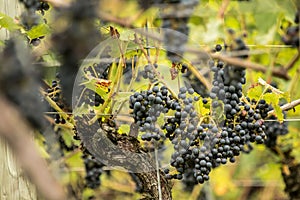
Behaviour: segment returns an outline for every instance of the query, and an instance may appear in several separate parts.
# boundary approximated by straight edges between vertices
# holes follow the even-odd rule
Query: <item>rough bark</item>
[[[76,119],[76,127],[85,148],[97,159],[103,163],[111,167],[122,168],[137,175],[142,183],[143,190],[145,194],[145,199],[159,199],[159,187],[154,156],[144,151],[140,145],[139,141],[134,137],[123,134],[119,134],[114,127],[112,127],[105,123],[95,123],[91,125],[88,124],[88,119],[84,117]],[[172,199],[171,186],[165,178],[162,171],[159,171],[160,177],[161,197],[165,200]]]

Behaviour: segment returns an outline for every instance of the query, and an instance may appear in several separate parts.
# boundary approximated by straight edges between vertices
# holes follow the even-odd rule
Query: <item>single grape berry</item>
[[[219,44],[218,43],[215,47],[215,50],[218,52],[222,50],[222,46]]]

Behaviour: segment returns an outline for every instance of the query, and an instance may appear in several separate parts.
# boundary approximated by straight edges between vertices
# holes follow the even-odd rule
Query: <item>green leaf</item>
[[[159,125],[163,125],[165,121],[164,119],[164,115],[162,112],[158,118],[157,117],[157,122]]]
[[[192,24],[198,26],[196,25],[201,25],[205,23],[202,17],[198,16],[191,16],[189,22]]]
[[[16,30],[20,28],[20,26],[15,23],[13,19],[14,18],[9,17],[9,16],[2,13],[0,13],[0,29],[1,27],[6,29],[10,31]]]
[[[60,132],[63,139],[65,143],[68,147],[71,147],[73,144],[73,134],[70,130],[66,129],[61,129],[61,132]]]
[[[203,105],[202,97],[197,103],[196,101],[195,107],[196,111],[203,117],[209,115],[210,111],[210,109],[211,99],[207,99],[208,101],[208,103],[204,104]]]
[[[278,120],[279,120],[280,123],[282,123],[284,119],[284,116],[282,111],[279,105],[277,104],[278,105],[273,105],[275,113],[275,115],[276,115]]]
[[[97,85],[97,80],[93,78],[92,77],[89,81],[82,83],[85,87],[93,91],[94,91],[103,98],[106,99],[107,97],[108,88],[104,87],[99,87],[95,86]]]
[[[290,93],[289,92],[285,92],[281,95],[282,97],[282,98],[286,99],[289,103],[291,100]]]
[[[133,95],[133,92],[118,92],[116,96],[114,97],[119,101],[123,101],[129,99],[130,96]]]
[[[267,93],[263,95],[262,98],[263,99],[269,104],[276,105],[278,105],[279,101],[279,99],[280,95],[273,93]]]
[[[247,93],[247,97],[250,97],[248,98],[253,99],[258,100],[262,94],[263,90],[262,86],[260,85],[256,85],[258,86],[255,86],[249,89]]]
[[[134,36],[135,32],[131,30],[126,30],[128,31],[124,31],[120,33],[120,35],[119,39],[122,41],[133,41],[135,39]]]
[[[38,25],[33,27],[28,31],[26,32],[27,36],[31,39],[38,38],[42,36],[48,35],[50,32],[50,27],[46,24],[40,24]]]
[[[125,57],[128,59],[132,59],[133,56],[140,56],[142,55],[142,51],[137,49],[140,47],[134,43],[130,42],[128,45],[127,52],[126,50]]]
[[[129,133],[130,129],[130,125],[128,124],[121,124],[123,125],[119,126],[118,131],[118,133],[122,134],[123,133]]]
[[[258,12],[254,14],[254,18],[257,23],[257,27],[256,27],[258,31],[262,34],[263,33],[268,33],[271,28],[276,24],[277,16],[279,14],[272,12]]]
[[[148,90],[149,86],[149,83],[145,83],[143,84],[139,84],[137,88],[135,88],[135,91],[139,91]]]
[[[34,138],[35,142],[37,145],[37,149],[42,157],[44,158],[48,158],[46,159],[50,158],[50,156],[48,152],[46,151],[45,146],[45,140],[44,136],[41,135],[43,134],[37,133]]]
[[[73,152],[69,152],[70,157],[66,156],[67,157],[69,157],[66,160],[66,162],[70,168],[74,168],[83,167],[84,165],[82,158],[82,152],[79,151],[75,153]],[[75,176],[74,178],[76,178]]]
[[[88,200],[94,197],[95,195],[95,190],[89,188],[85,188],[83,191],[82,197],[83,195],[83,200]]]
[[[271,93],[267,93],[263,95],[263,98],[267,103],[272,105],[274,109],[275,114],[274,112],[274,114],[278,117],[276,118],[281,122],[283,122],[284,116],[282,111],[279,105],[279,101],[282,95],[281,94]]]

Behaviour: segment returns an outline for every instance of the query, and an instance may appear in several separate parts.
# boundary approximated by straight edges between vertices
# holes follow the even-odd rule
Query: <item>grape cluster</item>
[[[44,12],[48,10],[50,8],[48,3],[37,0],[20,0],[20,2],[24,4],[24,5],[27,10],[22,13],[21,18],[21,23],[24,27],[26,30],[30,30],[32,27],[37,25],[40,23],[41,19],[37,13],[36,12],[36,11],[40,11],[44,16]],[[33,38],[37,40],[40,38]],[[37,42],[33,43],[35,44],[39,43]]]
[[[38,46],[41,42],[41,38],[42,39],[46,36],[39,36],[41,37],[30,39],[32,40],[28,39],[28,40],[30,44],[34,46]]]
[[[282,41],[284,42],[284,44],[293,46],[294,47],[299,47],[299,26],[292,26],[288,28],[287,27],[286,34],[282,37]]]
[[[36,10],[27,10],[23,12],[20,17],[22,26],[23,26],[25,30],[29,30],[33,27],[39,24],[40,24],[41,20],[41,17],[34,11]]]
[[[185,84],[187,87],[188,85],[190,86],[194,89],[196,93],[198,93],[201,97],[206,98],[210,96],[210,93],[206,87],[192,72],[187,69],[182,72],[183,74],[184,72],[186,73],[182,76],[187,80],[188,80]],[[211,51],[216,52],[218,52],[222,50],[222,46],[218,44],[217,44],[213,50]],[[205,72],[207,73],[202,74],[204,78],[205,78],[208,80],[210,76],[209,71]],[[212,67],[214,66],[214,62],[212,61],[211,61],[208,63],[210,67]],[[221,63],[219,64],[223,66],[223,63],[219,62]],[[217,76],[217,75],[218,74],[214,75]],[[215,78],[216,80],[216,77]]]
[[[226,119],[230,120],[234,118],[235,114],[240,111],[239,103],[242,96],[242,85],[246,83],[245,74],[245,69],[238,67],[229,65],[225,66],[223,62],[219,61],[215,67],[213,62],[211,62],[211,69],[214,73],[213,86],[211,90],[210,96],[213,100],[213,108],[218,107],[218,101],[215,100],[216,98],[224,102],[224,108]],[[234,51],[249,50],[242,40],[238,38],[235,41],[237,45],[233,50]],[[240,57],[243,58],[247,58],[247,54]]]
[[[38,10],[40,11],[43,16],[45,12],[45,11],[49,10],[50,7],[48,3],[46,2],[40,2],[40,3],[37,9]]]
[[[276,146],[277,138],[278,136],[287,134],[288,132],[288,122],[285,121],[281,123],[278,120],[276,116],[272,115],[271,116],[266,118],[267,119],[265,122],[265,132],[267,136],[267,137],[265,141],[265,145],[270,148]],[[275,88],[278,88],[278,86],[276,82],[271,82],[270,85]],[[286,117],[286,112],[283,112],[283,116],[285,120]],[[270,104],[268,110],[273,110],[273,108]],[[273,90],[269,89],[268,88],[267,93],[271,93],[272,91]],[[283,102],[279,103],[282,104]]]
[[[59,85],[59,79],[55,80],[53,80],[51,86],[47,90],[47,94],[54,102],[59,108],[67,112],[71,110],[66,106],[66,105],[63,98],[61,93],[61,89]],[[63,137],[63,132],[62,128],[58,128],[56,129],[55,130],[55,136],[59,143],[61,156],[62,155],[63,156],[65,150],[69,152],[79,147],[74,143],[72,143],[67,144],[64,138]],[[50,107],[49,111],[51,112],[55,112],[54,116],[53,116],[55,125],[56,124],[65,124],[66,120],[52,107]],[[79,139],[76,135],[76,129],[75,129],[71,131],[75,133],[73,138],[78,140]]]
[[[218,75],[217,80],[213,82],[213,85],[212,90],[210,96],[213,100],[216,97],[224,102],[224,109],[225,113],[224,113],[227,119],[233,119],[235,114],[240,111],[239,102],[240,104],[240,99],[242,96],[242,86],[245,82],[245,70],[240,68],[237,68],[233,66],[227,66],[223,68],[222,67],[223,64],[219,62],[218,65],[218,69],[220,70],[217,70]],[[220,81],[220,78],[222,78],[222,81]],[[217,107],[215,106],[213,105],[213,107]]]
[[[146,64],[143,71],[141,71],[141,73],[144,79],[149,79],[152,84],[154,82],[157,81],[157,76],[153,68],[154,67],[156,70],[158,67],[158,65],[157,64],[153,64],[153,66],[151,64],[147,64],[147,66]]]
[[[26,9],[31,9],[36,10],[40,7],[40,3],[42,3],[38,0],[18,0],[22,3],[23,3]]]
[[[94,63],[93,66],[89,66],[88,68],[84,68],[84,72],[87,73],[92,73],[90,74],[94,77],[98,77],[98,78],[107,80],[108,78],[109,69],[110,69],[112,63],[110,62],[103,62],[105,61],[98,63]]]
[[[184,190],[188,192],[192,192],[195,185],[199,184],[198,183],[194,175],[193,168],[187,168],[184,174],[183,175],[182,183],[184,187]]]
[[[130,109],[133,109],[133,113],[134,121],[139,127],[139,131],[144,132],[141,139],[149,141],[152,139],[159,140],[163,135],[160,130],[156,125],[157,118],[159,117],[161,113],[167,113],[171,107],[173,102],[171,96],[169,95],[167,87],[163,86],[160,89],[158,86],[154,86],[153,88],[148,91],[136,92],[130,97],[130,106],[129,104]]]
[[[286,165],[284,166],[288,167],[288,171],[285,167],[282,166],[281,169],[281,173],[285,184],[285,188],[284,191],[289,194],[289,199],[299,199],[300,197],[300,187],[299,183],[300,171],[300,164],[298,163],[297,162],[294,157],[290,155],[292,150],[290,149],[289,149],[285,152],[284,152],[286,159]]]
[[[171,159],[171,165],[176,169],[176,173],[170,173],[168,169],[165,172],[168,179],[182,179],[188,191],[197,183],[202,183],[209,180],[209,174],[212,169],[228,162],[235,162],[235,156],[239,156],[241,152],[250,152],[252,149],[251,143],[255,142],[262,145],[265,141],[266,137],[264,121],[271,109],[270,105],[264,100],[257,101],[253,99],[245,98],[242,102],[242,87],[245,82],[245,70],[241,67],[226,65],[220,61],[216,62],[212,61],[209,64],[214,74],[213,79],[213,86],[209,95],[212,101],[210,103],[206,98],[202,98],[202,102],[203,106],[209,106],[211,111],[208,117],[199,117],[193,106],[200,99],[194,93],[193,89],[181,88],[178,97],[179,101],[174,114],[175,116],[167,119],[167,122],[163,128],[166,130],[166,137],[169,138],[174,146],[174,152]],[[248,49],[241,39],[235,39],[236,45],[233,50],[239,51]],[[221,51],[221,46],[217,45],[215,51]],[[220,117],[220,111],[224,111],[224,116]],[[241,58],[246,58],[248,55],[241,55]],[[193,95],[193,98],[188,95]]]
[[[245,104],[241,107],[241,111],[237,115],[235,119],[235,124],[226,122],[223,126],[218,126],[213,123],[203,121],[197,125],[196,131],[185,133],[181,130],[178,134],[182,133],[179,138],[181,139],[177,141],[173,139],[172,142],[175,146],[176,150],[172,157],[171,165],[175,167],[178,173],[173,175],[167,174],[167,178],[174,178],[181,179],[183,176],[183,183],[185,183],[187,187],[191,187],[193,184],[202,183],[207,180],[209,180],[209,174],[212,169],[222,164],[226,164],[228,161],[235,162],[235,156],[239,156],[241,151],[246,152],[252,150],[251,142],[263,143],[265,135],[264,131],[265,127],[261,118],[261,115],[265,115],[268,110],[263,108],[268,106],[265,102],[261,101],[256,105],[263,110],[259,111],[259,109],[253,110],[250,105]],[[187,139],[189,142],[184,141],[180,138],[191,138],[192,140]],[[256,103],[254,100],[252,104]]]
[[[265,132],[267,136],[267,138],[265,141],[265,145],[270,148],[276,146],[276,141],[278,136],[287,134],[288,132],[288,124],[287,122],[279,123],[277,117],[273,116],[272,116],[267,119],[269,120],[275,120],[273,121],[266,121],[265,124],[266,127]],[[285,114],[284,116],[286,116]]]
[[[294,26],[292,26],[288,27],[285,34],[282,38],[282,40],[284,43],[284,44],[293,46],[294,47],[299,47],[300,42],[299,39],[300,37],[299,30],[299,10],[298,10],[295,15],[294,23],[298,24],[298,25]]]
[[[180,135],[192,134],[189,136],[192,138],[193,130],[194,132],[198,122],[198,118],[197,113],[194,109],[193,102],[199,100],[199,97],[192,97],[192,94],[194,94],[194,89],[192,88],[187,89],[186,87],[182,87],[179,91],[178,98],[182,103],[182,104],[177,101],[174,101],[171,105],[171,109],[175,111],[174,116],[167,119],[166,123],[164,124],[162,128],[166,131],[166,137],[170,139],[173,142],[178,142],[176,138],[182,137],[181,138],[181,139],[185,139],[186,138]]]
[[[199,117],[195,109],[194,104],[200,100],[199,96],[196,96],[193,88],[181,87],[179,93],[178,98],[181,103],[178,103],[174,117],[169,119],[164,127],[167,132],[166,137],[169,138],[174,146],[174,152],[172,155],[170,163],[176,169],[176,173],[171,174],[166,170],[166,177],[170,179],[183,179],[185,183],[191,184],[196,183],[202,183],[207,180],[209,180],[209,174],[213,165],[212,160],[213,156],[210,152],[210,146],[211,140],[210,135],[207,131],[209,126],[213,131],[217,130],[215,126],[206,124],[199,126]]]
[[[85,103],[87,105],[91,106],[95,106],[97,107],[104,103],[105,101],[99,94],[94,91],[89,89],[85,89],[84,92],[82,89],[83,95],[81,97],[80,103]]]
[[[94,189],[100,186],[101,182],[100,178],[101,174],[102,176],[104,164],[98,161],[90,155],[86,153],[85,152],[82,156],[82,158],[84,161],[85,168],[86,174],[85,179],[87,188],[88,187]]]

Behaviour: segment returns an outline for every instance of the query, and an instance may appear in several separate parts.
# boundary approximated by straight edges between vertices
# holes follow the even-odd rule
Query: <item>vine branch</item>
[[[228,6],[230,2],[230,0],[223,0],[222,3],[222,4],[219,10],[218,14],[218,18],[223,19],[224,19],[224,15]]]
[[[255,63],[237,58],[235,58],[218,54],[212,54],[198,49],[186,47],[185,50],[187,52],[199,55],[201,57],[207,57],[208,54],[211,58],[218,59],[227,63],[228,64],[239,66],[245,68],[252,69],[256,71],[260,71],[264,73],[269,69],[265,66]],[[100,18],[117,24],[124,27],[129,28],[135,29],[134,31],[137,33],[142,34],[148,37],[163,43],[163,38],[158,34],[151,33],[144,31],[140,29],[136,29],[128,20],[117,18],[111,15],[104,12],[103,12],[99,14]],[[289,68],[276,68],[271,71],[274,76],[281,78],[285,80],[289,80],[290,78],[287,73],[287,72]]]
[[[295,64],[299,59],[300,57],[300,47],[297,52],[297,53],[286,66],[285,68],[286,70],[290,70]]]
[[[238,66],[244,68],[252,69],[256,71],[260,71],[264,73],[266,73],[268,69],[268,68],[262,65],[248,61],[237,58],[235,58],[218,54],[210,54],[211,57],[215,59],[218,59],[232,65]],[[275,68],[271,71],[274,76],[287,80],[291,79],[290,78],[287,73],[287,70],[284,68]]]
[[[300,104],[300,99],[296,99],[298,100],[295,100],[289,103],[285,104],[284,105],[280,107],[282,111],[287,111],[291,109],[292,109]],[[268,112],[268,116],[269,115],[275,114],[273,113],[276,111],[272,110]]]

